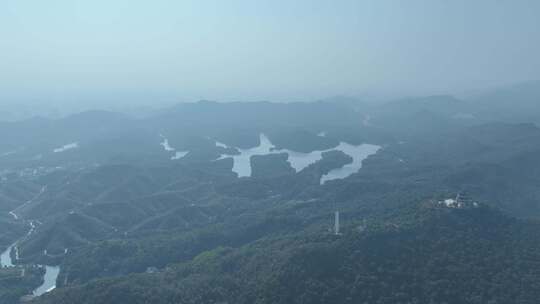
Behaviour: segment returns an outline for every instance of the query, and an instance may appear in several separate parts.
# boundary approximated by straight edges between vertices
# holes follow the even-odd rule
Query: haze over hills
[[[540,216],[540,130],[533,102],[535,90],[528,85],[499,91],[467,102],[448,96],[409,98],[381,104],[340,100],[305,103],[220,103],[207,101],[178,105],[143,118],[107,111],[89,111],[57,119],[39,118],[1,123],[0,174],[0,245],[5,251],[2,259],[18,266],[0,271],[16,289],[0,289],[1,303],[15,303],[40,285],[57,288],[34,299],[35,303],[316,303],[343,303],[363,301],[370,303],[471,303],[504,302],[533,303],[540,292],[538,262],[540,258],[538,220]],[[337,236],[332,231],[334,211],[340,211],[341,229]],[[514,111],[509,118],[503,110],[511,106]],[[493,107],[483,107],[487,99],[494,101]],[[45,270],[31,265],[50,265]]]
[[[282,304],[537,304],[540,297],[540,74],[540,1],[445,0],[275,0],[31,1],[2,0],[0,16],[0,304]]]

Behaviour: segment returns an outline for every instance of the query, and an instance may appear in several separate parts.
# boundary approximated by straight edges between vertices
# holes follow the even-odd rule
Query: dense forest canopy
[[[114,112],[91,111],[59,119],[34,119],[0,124],[4,144],[0,148],[0,246],[4,251],[1,262],[11,261],[14,266],[0,269],[0,302],[10,304],[33,299],[33,303],[456,303],[535,303],[540,294],[539,277],[540,246],[540,127],[540,111],[531,111],[530,95],[533,90],[510,96],[525,105],[520,113],[514,106],[512,120],[484,105],[492,99],[500,110],[509,107],[507,92],[464,101],[448,96],[434,96],[371,104],[346,98],[309,103],[231,103],[203,102],[180,105],[142,118]],[[49,284],[57,288],[36,298],[35,288]],[[339,211],[340,230],[335,234],[335,211]],[[52,266],[60,272],[51,279]]]

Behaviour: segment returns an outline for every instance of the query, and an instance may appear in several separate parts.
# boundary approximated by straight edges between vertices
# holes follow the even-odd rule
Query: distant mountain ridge
[[[506,303],[518,298],[521,303],[535,303],[538,293],[538,220],[540,216],[540,129],[534,120],[535,108],[513,108],[506,113],[498,112],[513,106],[502,97],[496,112],[481,105],[488,101],[459,100],[451,96],[431,96],[373,104],[348,100],[310,103],[226,103],[206,102],[180,104],[157,114],[136,118],[108,111],[89,111],[59,119],[38,118],[10,123],[0,123],[0,134],[5,140],[0,149],[0,248],[5,249],[17,240],[18,263],[61,266],[56,290],[35,303],[237,303],[491,303]],[[370,144],[378,148],[348,175],[321,183],[323,175],[342,168],[358,159],[336,148],[343,145],[353,147]],[[251,175],[233,171],[238,159],[250,167]],[[335,212],[340,211],[341,235],[332,234]],[[310,159],[299,168],[290,160],[308,155]],[[10,300],[33,286],[9,292]],[[460,202],[459,197],[467,197],[467,203]]]

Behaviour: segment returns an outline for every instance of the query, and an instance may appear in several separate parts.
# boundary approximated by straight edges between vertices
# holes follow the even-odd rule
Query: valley
[[[9,291],[0,289],[0,299],[33,299],[34,303],[113,303],[118,299],[132,303],[167,303],[171,299],[184,303],[222,302],[239,303],[328,303],[332,297],[345,304],[349,299],[393,303],[414,297],[398,290],[415,290],[417,302],[482,303],[491,299],[508,299],[512,293],[526,304],[536,291],[536,261],[540,260],[538,236],[540,159],[540,130],[535,124],[491,121],[489,116],[476,112],[474,118],[456,120],[455,114],[469,112],[458,104],[435,97],[412,102],[389,120],[388,112],[395,113],[393,103],[375,108],[336,102],[323,102],[303,104],[241,103],[224,104],[209,102],[180,105],[154,117],[135,119],[115,113],[91,112],[61,119],[20,122],[6,125],[0,132],[12,133],[0,162],[0,191],[2,272],[22,288]],[[507,283],[510,293],[485,295],[480,291]],[[521,276],[519,285],[508,285],[514,279],[509,273],[531,269]],[[28,129],[43,133],[40,143],[29,141]],[[340,211],[340,235],[334,235],[334,212]],[[458,193],[472,200],[475,205],[451,201]],[[509,248],[503,255],[490,254],[494,246]],[[480,254],[491,266],[501,262],[506,268],[489,267],[477,258]],[[478,267],[474,278],[466,276],[466,267]],[[436,280],[430,278],[439,273],[449,274]],[[493,272],[498,274],[495,280],[485,279]],[[203,301],[198,290],[208,290]],[[460,294],[448,293],[447,284]],[[389,295],[382,291],[391,286]]]
[[[0,17],[0,304],[540,304],[540,38],[540,1],[327,0],[137,1],[37,1],[1,0]]]

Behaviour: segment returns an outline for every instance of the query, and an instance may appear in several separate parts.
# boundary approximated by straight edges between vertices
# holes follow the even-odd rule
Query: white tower
[[[340,216],[339,211],[335,211],[335,220],[334,231],[335,235],[340,235]]]

